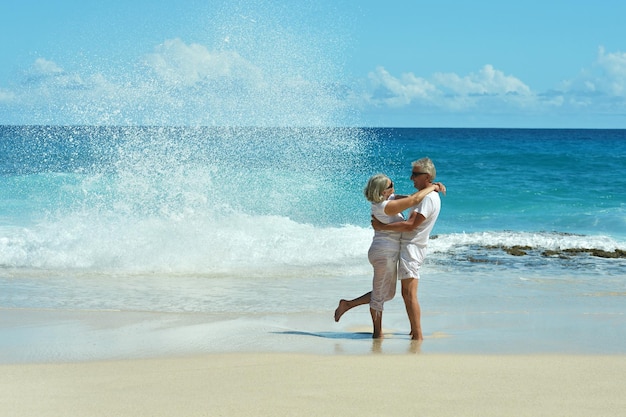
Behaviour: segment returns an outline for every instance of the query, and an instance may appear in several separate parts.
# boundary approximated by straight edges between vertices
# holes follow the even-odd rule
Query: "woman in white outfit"
[[[413,340],[423,341],[421,325],[421,310],[417,295],[420,276],[420,269],[425,259],[430,234],[440,213],[441,201],[438,193],[429,193],[420,203],[410,209],[409,220],[391,223],[379,222],[374,217],[372,225],[376,231],[402,232],[398,277],[401,281],[402,295],[411,327],[411,336]],[[429,189],[432,185],[436,175],[436,170],[432,161],[428,158],[422,158],[412,163],[412,169],[411,178],[417,190]]]
[[[400,251],[401,232],[376,230],[368,252],[368,258],[373,267],[374,272],[372,290],[353,300],[341,299],[335,313],[335,321],[338,321],[345,312],[358,305],[369,304],[373,325],[373,338],[382,338],[382,314],[384,302],[392,299],[395,295],[397,283],[397,268]],[[406,221],[401,211],[418,204],[432,191],[446,190],[439,184],[433,184],[409,196],[395,196],[393,181],[383,174],[376,174],[369,179],[364,190],[365,197],[371,202],[371,213],[374,218],[385,224],[389,224]]]

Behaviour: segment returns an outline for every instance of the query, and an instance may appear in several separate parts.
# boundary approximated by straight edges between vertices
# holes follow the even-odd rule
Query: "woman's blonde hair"
[[[367,200],[373,203],[379,203],[385,200],[383,193],[387,188],[390,180],[386,175],[382,174],[374,174],[368,181],[364,189],[364,194]]]

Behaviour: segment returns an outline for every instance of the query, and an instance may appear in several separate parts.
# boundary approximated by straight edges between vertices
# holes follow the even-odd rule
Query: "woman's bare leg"
[[[379,339],[383,338],[382,329],[382,311],[376,310],[370,308],[370,313],[372,318],[373,326],[373,331],[372,338],[377,339]]]
[[[363,295],[352,300],[341,299],[337,308],[335,311],[334,316],[335,321],[338,322],[343,314],[349,310],[355,307],[360,305],[369,304],[371,300],[371,296],[372,292],[371,291]]]

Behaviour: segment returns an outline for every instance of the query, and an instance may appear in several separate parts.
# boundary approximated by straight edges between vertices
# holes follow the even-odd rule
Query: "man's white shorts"
[[[404,241],[401,248],[398,270],[398,279],[414,278],[418,279],[420,278],[419,271],[425,258],[427,248],[410,243],[405,245]]]

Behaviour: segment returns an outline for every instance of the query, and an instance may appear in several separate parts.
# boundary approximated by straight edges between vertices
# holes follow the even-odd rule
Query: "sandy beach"
[[[0,407],[3,415],[18,417],[36,416],[297,416],[379,415],[408,416],[621,416],[626,408],[626,355],[441,355],[437,354],[401,355],[311,355],[276,353],[264,354],[234,353],[195,356],[97,362],[0,365]]]
[[[334,323],[331,307],[318,312],[251,314],[182,313],[1,308],[0,313],[0,417],[185,416],[381,416],[488,417],[623,416],[626,405],[626,356],[623,351],[623,314],[588,314],[586,309],[573,315],[556,311],[497,311],[490,313],[430,312],[424,314],[425,341],[419,345],[409,340],[403,307],[390,302],[385,317],[385,340],[373,342],[367,311],[357,311]]]

